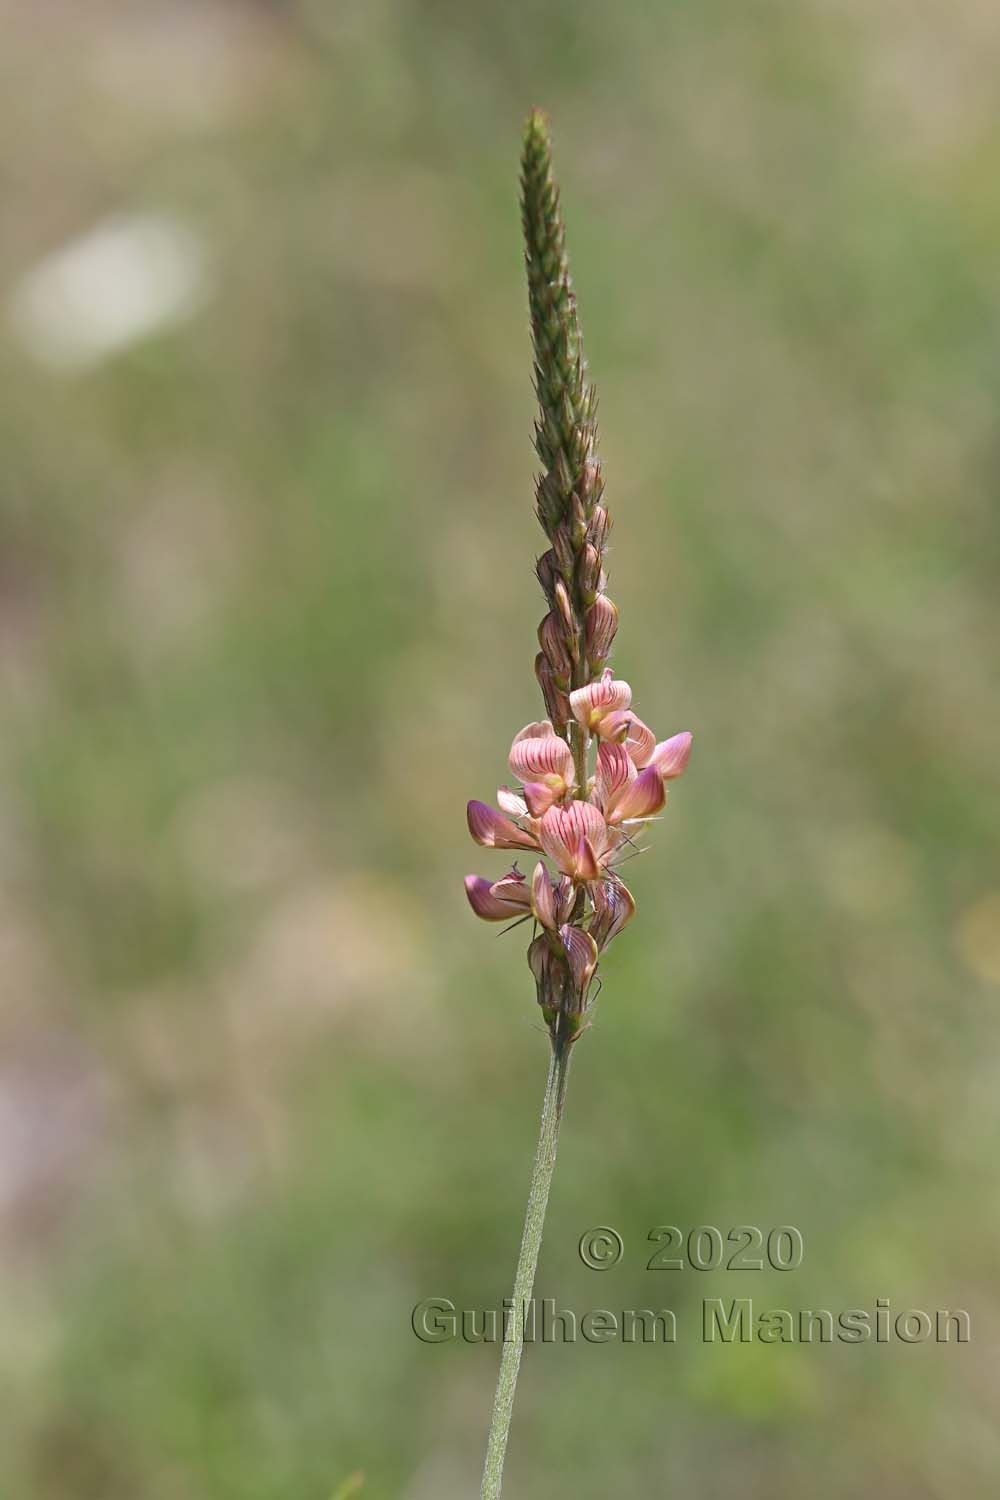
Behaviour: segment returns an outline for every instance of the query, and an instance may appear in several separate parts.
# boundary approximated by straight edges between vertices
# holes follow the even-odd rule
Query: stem
[[[574,772],[576,783],[575,799],[586,800],[587,796],[588,770],[588,741],[584,730],[580,724],[574,722],[570,727],[570,740],[574,763]]]
[[[525,1319],[532,1294],[550,1187],[555,1164],[558,1136],[566,1089],[571,1048],[568,1040],[561,1033],[553,1042],[521,1244],[516,1269],[510,1317],[504,1319],[504,1340],[487,1447],[480,1500],[497,1500],[501,1493],[502,1476],[523,1345]]]

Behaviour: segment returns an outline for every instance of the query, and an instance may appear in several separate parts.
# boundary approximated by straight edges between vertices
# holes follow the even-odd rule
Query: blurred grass
[[[611,957],[596,1027],[579,1049],[538,1291],[576,1309],[672,1304],[689,1324],[701,1296],[747,1294],[724,1275],[650,1277],[645,1234],[654,1223],[797,1223],[806,1239],[802,1271],[754,1278],[761,1304],[968,1306],[975,1342],[958,1348],[548,1347],[528,1352],[509,1466],[511,1494],[902,1495],[993,1495],[1000,1462],[985,1353],[996,1331],[998,976],[996,609],[1000,25],[987,4],[674,4],[236,3],[74,7],[50,0],[30,11],[6,5],[0,160],[7,209],[0,272],[8,288],[43,255],[114,211],[171,213],[204,239],[215,293],[195,320],[75,379],[45,371],[12,341],[0,346],[3,550],[0,566],[0,860],[2,1309],[0,1491],[37,1500],[250,1500],[329,1495],[355,1469],[373,1500],[474,1494],[496,1361],[488,1346],[420,1346],[408,1323],[420,1297],[491,1306],[509,1291],[545,1058],[515,938],[500,944],[465,911],[459,876],[492,861],[467,845],[461,807],[503,778],[510,733],[535,714],[529,366],[515,188],[519,121],[536,101],[551,109],[588,350],[600,393],[622,626],[616,660],[659,734],[693,728],[697,752],[650,857],[633,867],[641,917]],[[578,1235],[597,1222],[619,1226],[628,1254],[603,1278],[576,1261]]]

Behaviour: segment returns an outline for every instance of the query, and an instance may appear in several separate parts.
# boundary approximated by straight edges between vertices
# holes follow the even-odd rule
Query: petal
[[[570,704],[574,716],[584,727],[593,728],[606,713],[628,708],[631,702],[631,689],[628,683],[615,679],[609,667],[598,681],[577,689],[570,694]]]
[[[612,822],[619,823],[627,820],[649,818],[663,807],[666,795],[662,777],[656,767],[646,767],[625,790],[617,801],[610,815]]]
[[[560,924],[569,920],[576,901],[576,888],[571,878],[566,875],[561,875],[556,891],[556,904],[557,916]]]
[[[559,935],[565,949],[570,970],[578,993],[582,996],[590,982],[598,961],[598,952],[596,944],[589,934],[581,928],[565,924],[559,929]]]
[[[634,716],[628,709],[619,709],[610,711],[600,716],[592,725],[593,730],[603,741],[617,743],[624,743],[630,734]]]
[[[530,910],[530,887],[515,864],[510,872],[490,887],[493,896],[523,910]]]
[[[608,843],[608,829],[601,811],[591,804],[577,800],[567,804],[556,804],[545,813],[539,826],[539,840],[543,849],[564,873],[573,876],[577,874],[576,859],[581,838],[588,842],[598,861],[605,851]]]
[[[542,721],[534,721],[526,725],[515,735],[513,744],[525,739],[550,737],[555,735],[555,731],[551,722],[547,719]]]
[[[693,735],[689,732],[682,732],[656,745],[648,764],[656,766],[664,780],[672,779],[682,774],[686,767],[690,758],[693,742]]]
[[[512,745],[509,760],[512,772],[521,782],[537,781],[550,777],[562,783],[564,787],[571,782],[573,774],[573,758],[571,749],[567,742],[554,734],[548,736],[517,738]]]
[[[557,793],[551,786],[537,782],[526,782],[523,789],[526,803],[530,815],[535,818],[540,818],[557,800]]]
[[[595,913],[590,930],[600,948],[606,946],[631,919],[635,912],[635,903],[631,893],[620,879],[608,879],[594,885],[591,890]]]
[[[603,741],[599,744],[594,792],[595,803],[606,814],[624,790],[638,773],[625,747]]]
[[[545,927],[551,930],[556,929],[556,893],[550,876],[544,864],[540,861],[536,864],[533,874],[531,886],[531,908],[538,921]]]
[[[630,756],[638,768],[644,768],[648,763],[654,751],[655,743],[655,736],[645,723],[633,714],[631,724],[626,741],[626,747]]]
[[[513,817],[526,817],[528,812],[527,805],[523,797],[505,786],[497,789],[497,803],[503,811]]]
[[[578,842],[576,854],[576,878],[584,882],[595,881],[600,877],[600,870],[594,848],[589,839],[583,837]]]
[[[519,828],[508,818],[498,811],[479,801],[473,800],[468,803],[467,817],[470,834],[477,843],[485,847],[537,849],[538,845],[533,835]]]
[[[465,889],[470,905],[477,916],[487,921],[505,921],[517,916],[521,907],[495,895],[492,884],[488,879],[474,875],[467,875],[465,879]]]

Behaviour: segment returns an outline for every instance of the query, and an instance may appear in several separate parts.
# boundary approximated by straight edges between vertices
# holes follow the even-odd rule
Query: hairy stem
[[[567,1084],[571,1047],[567,1038],[560,1033],[553,1043],[543,1103],[541,1121],[512,1296],[513,1309],[504,1322],[504,1340],[486,1453],[480,1500],[497,1500],[501,1493],[503,1468],[523,1345],[525,1317],[532,1295],[550,1187],[555,1165],[558,1135]]]

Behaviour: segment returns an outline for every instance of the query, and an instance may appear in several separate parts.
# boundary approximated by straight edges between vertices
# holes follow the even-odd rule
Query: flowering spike
[[[550,859],[554,872],[539,859],[528,882],[515,869],[494,884],[473,875],[466,880],[468,898],[476,914],[491,922],[530,912],[541,929],[527,950],[545,1020],[557,1045],[578,1037],[598,955],[634,915],[635,902],[611,867],[629,841],[626,825],[653,817],[664,806],[666,782],[681,774],[691,754],[691,735],[685,732],[657,744],[653,731],[632,711],[632,688],[606,665],[619,628],[619,607],[608,597],[605,553],[611,524],[597,449],[597,393],[589,382],[545,117],[536,110],[527,121],[522,159],[521,200],[536,395],[535,446],[542,465],[536,486],[536,511],[548,543],[534,566],[547,606],[539,627],[535,671],[547,714],[518,730],[509,751],[509,767],[520,788],[500,787],[496,807],[470,801],[467,820],[474,841],[487,847],[540,851]]]
[[[542,1015],[551,1037],[552,1055],[527,1215],[515,1281],[515,1299],[530,1298],[564,1099],[570,1049],[586,1028],[591,986],[600,953],[632,917],[636,903],[611,866],[630,841],[626,824],[651,817],[664,804],[666,780],[681,774],[690,753],[690,734],[657,743],[651,730],[631,711],[632,689],[606,666],[618,628],[618,607],[608,598],[605,553],[610,524],[597,450],[596,391],[589,384],[545,117],[535,110],[526,124],[522,157],[521,198],[537,410],[534,442],[542,467],[535,487],[536,514],[549,543],[535,566],[546,604],[534,667],[548,717],[519,731],[508,758],[523,792],[500,788],[498,810],[470,801],[468,825],[477,844],[540,850],[554,863],[556,875],[539,859],[528,883],[516,868],[492,885],[479,876],[466,877],[467,898],[478,916],[495,921],[523,911],[537,922],[527,954]],[[482,1486],[482,1500],[499,1500],[512,1403],[523,1339],[514,1318],[514,1337],[505,1341]]]

